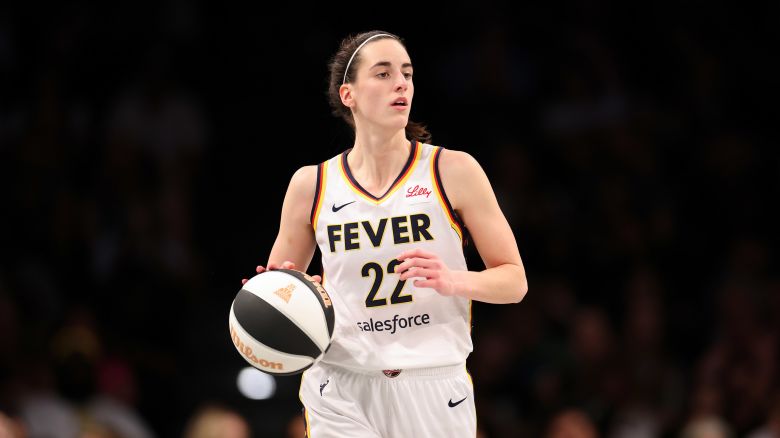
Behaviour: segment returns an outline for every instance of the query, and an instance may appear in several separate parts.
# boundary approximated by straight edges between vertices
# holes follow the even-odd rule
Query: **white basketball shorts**
[[[464,364],[438,368],[374,371],[356,371],[321,363],[317,363],[302,374],[300,398],[304,406],[307,436],[311,438],[475,438],[477,429],[473,389],[473,384]]]

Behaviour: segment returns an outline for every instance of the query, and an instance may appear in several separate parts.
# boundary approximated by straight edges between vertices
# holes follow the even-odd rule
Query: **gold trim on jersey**
[[[306,433],[305,437],[307,438],[311,438],[311,427],[309,417],[308,410],[304,408],[304,417]]]
[[[344,167],[344,159],[339,159],[339,167],[341,170],[341,175],[348,187],[362,198],[370,202],[375,205],[378,205],[387,199],[401,187],[408,179],[415,169],[421,155],[422,145],[417,142],[413,142],[412,146],[414,150],[414,156],[411,163],[407,167],[403,175],[399,177],[387,191],[386,193],[379,198],[376,198],[365,193],[358,187],[355,184],[349,176],[347,171]]]
[[[468,369],[468,365],[464,365],[464,366],[468,379],[471,384],[472,388],[472,394],[473,394],[477,391],[475,391],[473,379]],[[478,417],[475,411],[474,420],[474,421],[476,425],[478,421]]]
[[[473,324],[473,300],[469,299],[469,320],[468,324],[469,328],[469,332],[470,336],[472,334]]]
[[[318,182],[319,192],[317,195],[318,197],[315,204],[313,218],[311,222],[312,226],[316,233],[316,227],[319,215],[322,208],[322,202],[324,198],[325,192],[325,185],[327,181],[328,166],[329,162],[325,161],[322,165],[322,170],[319,174],[320,178]]]
[[[460,225],[455,218],[447,200],[445,198],[443,187],[437,176],[436,167],[436,161],[443,148],[436,146],[434,151],[431,155],[430,164],[430,172],[437,194],[437,198],[449,221],[452,228],[457,234],[463,243],[463,233]]]
[[[301,394],[304,383],[304,379],[306,374],[305,370],[301,375],[301,377],[298,396],[299,396],[299,400],[304,407],[303,412],[304,419],[305,425],[306,437],[311,437],[310,428],[310,423],[309,419],[308,412],[302,399]]]

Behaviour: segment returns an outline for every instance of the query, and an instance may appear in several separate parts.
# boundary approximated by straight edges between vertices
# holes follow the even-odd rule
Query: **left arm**
[[[418,249],[403,252],[397,258],[403,262],[396,268],[396,272],[401,272],[400,280],[406,280],[412,277],[422,277],[414,282],[415,286],[432,288],[444,296],[460,296],[478,301],[499,304],[520,302],[526,294],[528,287],[524,268],[512,230],[501,210],[486,174],[476,160],[465,152],[446,150],[440,156],[440,176],[451,204],[466,226],[486,267],[482,272],[451,270],[434,254]]]

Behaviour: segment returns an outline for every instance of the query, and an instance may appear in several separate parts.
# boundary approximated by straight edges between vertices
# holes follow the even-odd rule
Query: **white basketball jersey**
[[[413,278],[401,283],[393,268],[401,262],[395,259],[403,251],[419,248],[436,254],[452,270],[467,270],[463,252],[463,226],[447,200],[438,175],[438,158],[442,148],[412,141],[410,156],[399,176],[385,194],[378,198],[363,189],[353,177],[347,163],[347,151],[319,165],[317,186],[311,218],[317,242],[322,254],[323,285],[330,295],[335,311],[335,326],[332,345],[321,361],[344,367],[376,370],[430,367],[463,364],[471,350],[471,301],[467,298],[442,296],[432,289],[414,287]]]

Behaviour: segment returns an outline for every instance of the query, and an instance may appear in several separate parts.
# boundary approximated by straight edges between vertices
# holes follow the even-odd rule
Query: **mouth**
[[[391,106],[398,108],[404,108],[408,106],[408,101],[406,98],[402,97],[398,98],[391,103]]]

